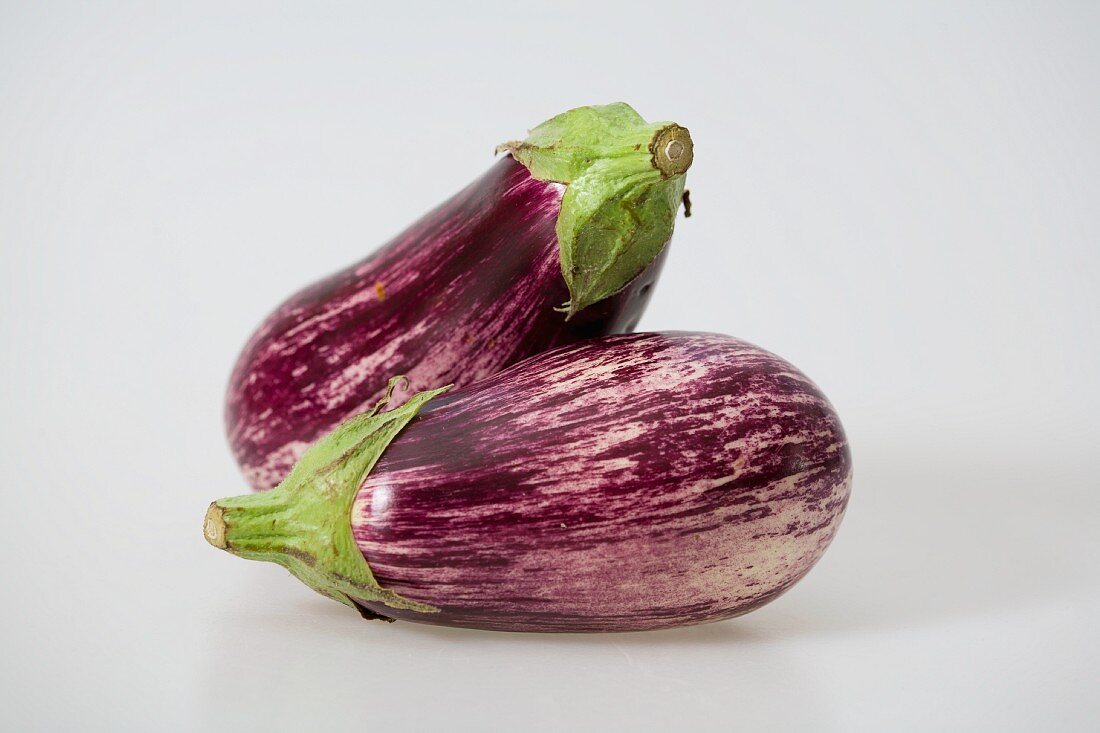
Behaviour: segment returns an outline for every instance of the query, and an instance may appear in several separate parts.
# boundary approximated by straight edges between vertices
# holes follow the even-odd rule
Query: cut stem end
[[[226,525],[224,517],[224,511],[216,502],[212,502],[209,507],[204,520],[204,535],[208,543],[219,549],[227,549],[226,532]]]
[[[685,173],[690,167],[693,161],[693,143],[688,129],[676,124],[669,124],[656,132],[650,142],[649,149],[652,155],[652,164],[666,178]]]

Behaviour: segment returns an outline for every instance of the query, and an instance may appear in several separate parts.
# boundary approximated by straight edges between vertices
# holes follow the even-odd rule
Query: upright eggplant
[[[242,557],[279,563],[319,592],[358,608],[364,616],[489,629],[544,631],[616,631],[651,629],[718,620],[745,613],[774,599],[801,578],[821,556],[835,534],[848,501],[852,463],[843,429],[831,405],[813,383],[785,360],[742,341],[709,333],[648,333],[592,339],[535,356],[477,384],[440,396],[446,388],[420,393],[396,410],[353,417],[309,450],[278,490],[217,501],[208,510],[204,532],[211,543]]]
[[[570,110],[536,127],[525,141],[504,144],[497,150],[509,154],[479,179],[364,260],[302,290],[277,308],[251,337],[234,367],[227,394],[226,423],[229,442],[248,482],[257,490],[276,486],[311,442],[380,398],[389,375],[403,373],[416,390],[471,383],[535,353],[575,340],[634,329],[662,267],[665,247],[684,193],[684,176],[694,157],[689,131],[673,123],[647,123],[625,103]]]

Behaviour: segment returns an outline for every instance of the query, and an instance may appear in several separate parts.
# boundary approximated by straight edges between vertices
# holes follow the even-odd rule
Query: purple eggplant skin
[[[636,631],[715,621],[743,614],[772,601],[807,573],[829,545],[843,516],[850,492],[851,461],[847,440],[835,411],[818,388],[789,363],[751,344],[723,335],[675,332],[622,335],[587,341],[540,354],[470,387],[432,399],[386,449],[357,492],[350,516],[355,541],[382,588],[441,609],[434,613],[399,609],[377,602],[358,603],[364,614],[441,625],[517,631]]]
[[[506,156],[484,175],[367,258],[299,292],[277,308],[251,337],[233,369],[227,392],[225,419],[230,446],[249,484],[258,491],[276,486],[313,441],[381,398],[391,375],[405,374],[413,390],[473,383],[539,351],[582,339],[634,329],[663,266],[668,246],[620,292],[583,310],[568,321],[555,309],[570,299],[562,274],[555,226],[564,190],[562,185],[533,178],[527,168]]]

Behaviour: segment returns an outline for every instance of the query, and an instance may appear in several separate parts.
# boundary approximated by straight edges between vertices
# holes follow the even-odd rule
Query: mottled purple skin
[[[562,276],[555,227],[564,187],[533,179],[526,168],[508,156],[469,186],[366,259],[299,292],[270,315],[246,345],[232,373],[227,395],[226,423],[229,442],[248,482],[256,490],[277,486],[311,442],[348,417],[374,404],[383,395],[388,379],[403,373],[412,386],[402,396],[452,383],[459,386],[475,382],[535,353],[583,338],[634,330],[661,270],[667,249],[620,293],[583,311],[568,322],[556,309],[570,298]]]
[[[716,334],[652,333],[609,337],[568,346],[533,357],[471,387],[437,397],[392,442],[360,488],[350,517],[356,540],[381,586],[441,609],[439,613],[419,613],[367,602],[366,608],[384,616],[434,624],[523,631],[632,631],[714,621],[745,613],[776,598],[812,568],[832,539],[848,502],[851,468],[848,444],[836,413],[817,387],[789,363],[748,343]]]

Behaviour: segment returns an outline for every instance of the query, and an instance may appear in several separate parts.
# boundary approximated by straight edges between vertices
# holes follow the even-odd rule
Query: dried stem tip
[[[671,124],[659,130],[653,137],[649,147],[652,157],[653,166],[659,170],[664,178],[685,173],[691,166],[693,159],[693,144],[688,129],[675,124]]]
[[[227,549],[226,534],[226,524],[224,518],[224,510],[214,502],[209,507],[204,522],[204,535],[207,541],[216,548],[223,549]]]

